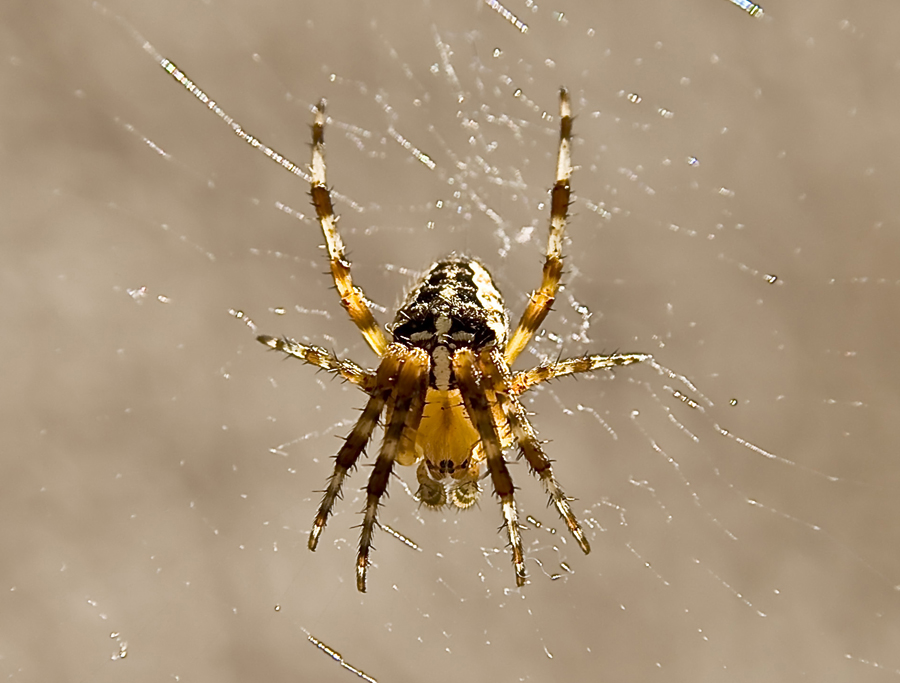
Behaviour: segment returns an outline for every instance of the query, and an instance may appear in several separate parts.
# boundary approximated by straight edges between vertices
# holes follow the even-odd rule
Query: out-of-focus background
[[[898,143],[900,6],[892,1],[771,3],[757,20],[726,0],[512,1],[505,7],[529,27],[525,33],[484,2],[452,3],[17,1],[0,8],[2,435],[0,503],[0,675],[11,681],[237,681],[356,680],[310,641],[310,635],[375,680],[884,681],[900,678],[900,466],[898,462]],[[558,130],[557,89],[567,85],[576,111],[575,188],[564,288],[541,336],[519,362],[599,351],[648,351],[696,390],[647,366],[553,384],[529,396],[529,409],[594,548],[582,556],[522,463],[512,465],[524,514],[530,584],[516,590],[495,500],[488,495],[468,513],[429,513],[403,489],[415,473],[398,472],[381,519],[418,545],[418,551],[380,531],[367,595],[358,595],[352,578],[365,466],[354,473],[315,554],[306,550],[306,537],[334,454],[365,400],[359,391],[264,350],[230,310],[244,311],[264,332],[319,343],[370,367],[375,363],[331,288],[304,183],[250,148],[157,66],[143,40],[181,67],[249,131],[302,165],[307,161],[311,103],[329,98],[328,163],[355,275],[385,323],[417,271],[453,249],[478,256],[491,268],[515,315],[539,280]]]

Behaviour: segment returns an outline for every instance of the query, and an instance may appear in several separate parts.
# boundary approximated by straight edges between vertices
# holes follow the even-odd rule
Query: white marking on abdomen
[[[450,330],[452,325],[451,320],[445,316],[439,316],[435,321],[435,335],[437,343],[432,353],[433,367],[436,389],[443,391],[448,391],[450,386],[451,371],[450,352],[449,348],[442,343]]]

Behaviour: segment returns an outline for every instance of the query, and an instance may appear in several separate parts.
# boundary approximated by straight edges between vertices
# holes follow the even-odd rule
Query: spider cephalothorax
[[[328,253],[333,280],[344,308],[380,361],[376,370],[365,369],[353,361],[338,358],[323,348],[263,335],[257,339],[271,348],[335,374],[352,383],[368,395],[366,406],[340,449],[310,533],[308,547],[314,551],[346,477],[366,447],[380,419],[385,426],[384,438],[366,487],[366,502],[357,559],[357,588],[364,592],[373,533],[377,525],[377,510],[395,465],[417,465],[418,497],[427,506],[437,508],[449,503],[463,509],[477,502],[482,476],[489,476],[500,505],[510,544],[517,585],[525,585],[526,575],[514,488],[503,452],[515,445],[539,480],[584,553],[591,549],[518,398],[529,389],[552,378],[653,360],[649,354],[598,354],[543,363],[525,371],[513,372],[510,367],[529,342],[552,307],[562,271],[562,247],[570,198],[572,116],[568,92],[559,90],[560,130],[555,183],[551,191],[550,229],[541,285],[531,296],[519,322],[510,334],[509,317],[499,292],[486,268],[474,259],[453,255],[432,265],[410,293],[389,328],[391,342],[375,320],[362,290],[353,284],[327,185],[324,153],[325,101],[315,106],[310,182],[312,199]],[[235,134],[289,171],[304,176],[301,168],[245,131],[172,63],[160,56],[160,66],[229,125]]]

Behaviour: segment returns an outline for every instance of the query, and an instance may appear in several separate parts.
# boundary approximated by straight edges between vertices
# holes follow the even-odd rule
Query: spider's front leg
[[[353,468],[369,441],[386,403],[394,389],[403,357],[394,347],[389,347],[376,373],[371,394],[365,408],[335,458],[334,470],[323,493],[323,497],[308,540],[308,548],[313,551],[316,549],[319,537],[325,526],[336,501],[341,495],[342,484],[349,471]]]
[[[522,405],[510,390],[511,373],[503,358],[502,354],[495,350],[484,359],[483,365],[487,370],[489,380],[521,452],[528,463],[533,473],[539,477],[548,495],[573,536],[585,554],[590,553],[590,545],[569,504],[569,500],[555,478],[550,460],[544,452],[540,443]]]
[[[366,577],[373,534],[377,523],[377,511],[381,498],[385,495],[395,459],[402,446],[404,430],[415,433],[421,420],[430,373],[430,356],[422,349],[414,348],[402,350],[404,358],[392,395],[392,408],[381,449],[366,488],[367,496],[357,561],[357,587],[360,592],[366,592]],[[389,352],[393,347],[388,347]]]
[[[464,348],[456,352],[452,359],[453,370],[469,417],[479,434],[491,477],[494,490],[500,500],[502,513],[509,537],[517,586],[524,586],[526,579],[524,556],[521,535],[514,495],[514,486],[506,462],[503,457],[500,438],[496,428],[482,378],[479,374],[474,353],[469,349]]]

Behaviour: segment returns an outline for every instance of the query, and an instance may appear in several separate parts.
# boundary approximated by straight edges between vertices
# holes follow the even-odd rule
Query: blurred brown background
[[[13,2],[0,8],[0,87],[3,466],[0,493],[0,675],[13,681],[238,681],[355,680],[305,639],[311,633],[377,680],[882,681],[900,676],[898,397],[898,104],[900,8],[892,1],[765,4],[766,18],[755,20],[725,0],[651,0],[508,4],[530,29],[523,35],[484,3],[220,2]],[[420,545],[419,553],[380,532],[367,596],[353,587],[357,516],[367,468],[356,471],[315,555],[305,541],[332,456],[363,403],[362,393],[266,352],[228,309],[243,309],[264,331],[322,344],[367,365],[374,360],[331,292],[317,226],[278,207],[309,213],[305,184],[246,146],[156,65],[129,26],[187,72],[250,131],[300,164],[308,161],[309,105],[325,95],[329,100],[328,162],[356,275],[386,323],[413,274],[452,249],[476,255],[491,267],[515,314],[539,278],[555,152],[557,88],[568,86],[576,109],[575,192],[565,291],[522,367],[547,356],[618,350],[649,351],[713,401],[705,416],[678,401],[673,380],[641,367],[590,379],[561,381],[535,393],[529,407],[578,514],[589,523],[593,554],[582,557],[522,464],[512,466],[524,511],[542,523],[525,531],[530,585],[515,591],[493,498],[466,514],[422,512],[396,479],[381,519]],[[398,137],[432,156],[434,171],[415,160]],[[766,450],[773,458],[720,434],[716,425]]]

